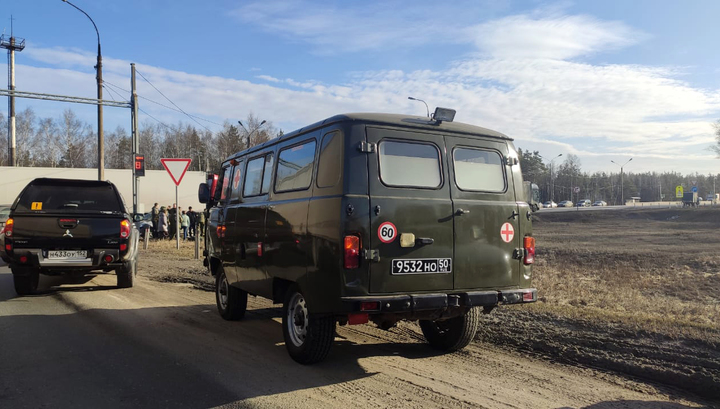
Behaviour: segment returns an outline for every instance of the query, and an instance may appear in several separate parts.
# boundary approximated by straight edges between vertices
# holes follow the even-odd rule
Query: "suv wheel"
[[[133,260],[123,263],[122,267],[121,267],[116,270],[117,280],[117,284],[118,288],[129,288],[133,287],[134,283],[134,278],[137,272],[137,260]]]
[[[220,266],[216,275],[216,302],[218,310],[222,318],[232,321],[239,320],[243,318],[245,314],[247,306],[247,292],[230,285],[223,268]]]
[[[303,364],[312,364],[322,361],[328,354],[335,336],[335,320],[333,316],[320,316],[309,313],[304,296],[296,286],[292,286],[287,292],[283,306],[282,326],[284,339],[289,355],[297,362]]]
[[[449,352],[456,351],[465,347],[474,339],[480,324],[480,309],[477,307],[473,307],[465,314],[461,316],[449,319],[432,321],[428,320],[420,320],[419,325],[426,339],[431,346],[436,349]]]
[[[24,269],[12,268],[15,292],[19,295],[27,295],[31,294],[37,290],[39,282],[39,270],[35,269]]]

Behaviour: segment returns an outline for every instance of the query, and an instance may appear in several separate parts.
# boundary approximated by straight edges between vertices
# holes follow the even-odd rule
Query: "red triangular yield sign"
[[[191,159],[165,158],[161,159],[161,163],[170,175],[170,176],[176,185],[179,186],[191,162]]]

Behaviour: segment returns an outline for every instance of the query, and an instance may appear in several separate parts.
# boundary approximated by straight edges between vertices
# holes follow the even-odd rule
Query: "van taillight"
[[[344,269],[351,269],[358,268],[360,263],[360,252],[361,242],[359,236],[352,235],[344,236]]]
[[[534,263],[535,257],[535,241],[534,237],[526,236],[523,241],[525,257],[524,258],[524,264],[528,265]]]
[[[2,233],[6,235],[6,237],[12,237],[12,233],[13,229],[14,221],[12,218],[8,218],[6,222],[4,227],[2,231]]]
[[[120,237],[124,239],[128,238],[130,234],[130,224],[128,220],[122,220],[120,223]]]

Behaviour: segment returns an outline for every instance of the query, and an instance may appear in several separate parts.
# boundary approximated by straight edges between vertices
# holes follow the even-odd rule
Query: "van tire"
[[[479,328],[481,313],[479,307],[473,307],[464,315],[444,320],[420,320],[419,325],[428,343],[434,348],[442,351],[451,352],[459,350],[467,346],[474,338]]]
[[[302,293],[296,285],[292,285],[287,291],[283,305],[282,316],[283,335],[288,352],[292,359],[301,364],[306,365],[317,363],[325,359],[329,352],[335,336],[335,318],[331,315],[318,315],[309,313],[305,299]]]
[[[33,294],[37,290],[39,282],[39,270],[35,269],[25,270],[13,269],[13,275],[14,287],[17,294],[21,296]],[[16,274],[16,270],[19,274]]]
[[[137,259],[122,263],[124,264],[116,270],[117,280],[117,288],[129,288],[133,287],[134,283],[134,279],[137,272]]]
[[[215,291],[217,308],[219,313],[223,319],[230,321],[236,321],[242,319],[246,313],[248,294],[244,291],[235,287],[231,286],[221,265],[217,269]]]

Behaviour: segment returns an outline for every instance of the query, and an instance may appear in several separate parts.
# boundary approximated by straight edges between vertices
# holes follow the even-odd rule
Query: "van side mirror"
[[[139,222],[144,220],[144,215],[140,213],[137,213],[133,215],[133,218],[134,222]]]
[[[200,203],[206,204],[210,202],[210,191],[209,187],[206,183],[202,183],[199,185],[198,192],[198,199]]]

